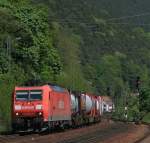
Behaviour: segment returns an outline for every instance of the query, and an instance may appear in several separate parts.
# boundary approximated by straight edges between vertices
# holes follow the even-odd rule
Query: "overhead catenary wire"
[[[125,19],[129,19],[143,16],[149,16],[150,14],[150,12],[146,12],[148,13],[135,14],[137,15],[124,16],[113,18],[108,19],[107,21],[120,20]]]
[[[99,23],[93,23],[95,22],[91,23],[93,22],[87,22],[81,21],[83,22],[75,21],[53,21],[51,22],[55,22],[63,24],[84,24],[88,27],[94,27],[99,25]],[[132,26],[150,26],[150,23],[131,23],[117,22],[106,22],[106,24],[111,25],[117,25]]]
[[[137,26],[150,26],[150,23],[121,23],[123,22],[119,23],[115,23],[111,22],[113,23],[107,23],[110,24],[122,25],[126,25]]]
[[[93,21],[93,23],[87,22],[81,21],[83,22],[75,21],[53,21],[51,22],[56,22],[66,24],[88,24],[90,26],[98,25],[98,23],[94,23]],[[121,25],[131,25],[144,26],[148,25],[149,27],[150,23],[127,23],[119,22],[121,23],[117,22],[107,22],[107,24],[109,24],[114,25],[112,24]]]
[[[148,13],[143,13],[134,15],[130,15],[129,17],[129,15],[125,16],[117,17],[107,19],[106,21],[111,21],[116,20],[129,19],[143,16],[149,16],[150,14],[150,12],[146,12]],[[67,20],[73,20],[77,19],[80,20],[78,19],[82,20],[82,18],[70,18]],[[57,20],[62,20],[62,21],[66,19],[54,19]]]
[[[137,18],[145,16],[150,16],[150,12],[146,12],[148,13],[144,13],[128,16],[117,17],[113,18],[105,19],[106,23],[109,24],[124,25],[130,25],[135,26],[133,25],[138,26],[149,26],[150,24],[150,23],[133,23],[117,22],[115,21],[120,20],[133,19],[139,17]],[[65,18],[67,19],[63,18],[58,19],[60,18],[51,18],[50,21],[52,22],[56,22],[64,24],[86,24],[90,26],[98,24],[98,23],[92,22],[86,21],[88,20],[84,20],[81,18]]]

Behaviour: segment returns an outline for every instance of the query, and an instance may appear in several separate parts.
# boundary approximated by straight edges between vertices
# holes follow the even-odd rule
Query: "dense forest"
[[[126,0],[124,4],[118,0],[108,0],[40,0],[1,0],[0,3],[0,117],[9,122],[10,120],[10,98],[15,85],[41,85],[49,82],[60,85],[71,90],[85,91],[97,94],[98,95],[108,95],[112,97],[117,105],[123,105],[128,104],[133,107],[133,114],[137,114],[137,109],[140,105],[143,114],[148,113],[150,108],[150,94],[149,90],[150,86],[150,34],[148,25],[141,27],[141,23],[150,21],[148,17],[144,17],[139,23],[139,19],[135,18],[116,21],[112,21],[113,17],[117,17],[131,15],[135,15],[141,13],[146,13],[148,10],[148,0],[143,1],[137,0],[132,1]],[[137,99],[131,101],[127,101],[131,93],[137,93],[141,88],[141,98],[142,104],[137,104]],[[141,5],[145,11],[141,8]],[[127,22],[128,24],[123,24]]]

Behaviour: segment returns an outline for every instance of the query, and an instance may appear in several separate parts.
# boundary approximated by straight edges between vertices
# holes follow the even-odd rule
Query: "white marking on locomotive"
[[[25,110],[34,110],[34,106],[22,106],[22,109]]]

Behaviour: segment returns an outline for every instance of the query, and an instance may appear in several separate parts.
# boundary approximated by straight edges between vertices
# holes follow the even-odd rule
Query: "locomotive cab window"
[[[42,100],[42,91],[38,90],[33,90],[35,91],[30,91],[30,100]]]
[[[28,91],[30,90],[24,91],[23,91],[19,90],[21,91],[16,91],[16,100],[21,101],[31,101],[38,100],[42,100],[42,91],[40,90],[34,90]]]
[[[17,100],[21,101],[28,100],[29,96],[29,92],[27,91],[16,91],[16,100]]]

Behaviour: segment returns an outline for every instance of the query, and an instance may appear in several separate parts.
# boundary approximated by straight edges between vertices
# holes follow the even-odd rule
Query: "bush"
[[[150,123],[150,112],[148,113],[143,117],[142,121],[146,123]]]

